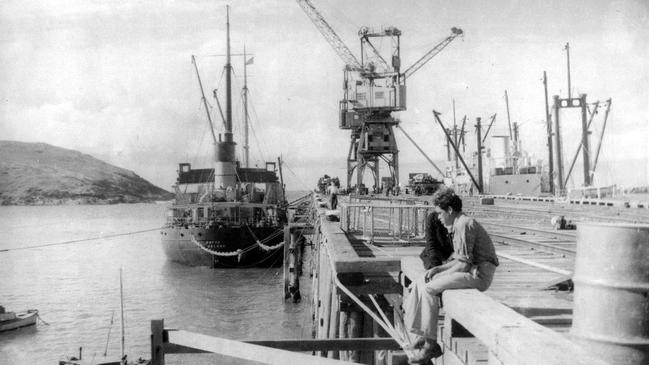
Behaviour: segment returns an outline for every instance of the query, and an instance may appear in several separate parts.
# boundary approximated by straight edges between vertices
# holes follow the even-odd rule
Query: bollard
[[[611,364],[622,364],[637,365],[649,363],[649,225],[624,224],[584,223],[577,226],[577,249],[573,281],[575,285],[573,319],[571,334],[574,339],[588,350],[600,356]]]

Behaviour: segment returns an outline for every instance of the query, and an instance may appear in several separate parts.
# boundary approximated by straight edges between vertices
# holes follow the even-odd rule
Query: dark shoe
[[[420,349],[425,345],[426,341],[425,337],[423,337],[417,336],[416,340],[412,343],[411,348],[414,349]]]
[[[424,364],[429,363],[432,359],[442,356],[443,352],[440,346],[435,342],[432,344],[426,343],[419,351],[415,352],[414,357],[410,358],[409,361],[412,364]]]

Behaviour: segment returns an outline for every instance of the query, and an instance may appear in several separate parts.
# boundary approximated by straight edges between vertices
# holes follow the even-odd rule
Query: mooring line
[[[331,272],[334,273],[333,278],[334,284],[339,288],[362,309],[366,313],[372,317],[376,323],[382,327],[402,348],[409,358],[413,356],[408,339],[408,340],[402,338],[398,332],[393,332],[394,327],[392,325],[385,322],[372,310],[366,305],[344,285],[342,283],[338,278],[336,273],[335,266],[330,257],[328,261],[330,266]],[[327,247],[328,243],[326,240],[320,244]]]
[[[66,241],[37,245],[21,247],[12,248],[4,249],[0,249],[0,252],[4,252],[22,250],[38,248],[53,246],[64,245],[96,240],[112,238],[123,236],[132,235],[154,231],[162,229],[159,227],[149,229],[115,234],[96,237],[93,237],[75,240]]]

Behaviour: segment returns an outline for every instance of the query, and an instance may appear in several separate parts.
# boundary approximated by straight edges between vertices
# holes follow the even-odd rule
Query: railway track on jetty
[[[495,205],[480,205],[478,199],[465,197],[465,209],[467,213],[477,218],[486,228],[496,245],[498,254],[505,260],[542,270],[542,275],[534,275],[541,286],[560,279],[555,275],[568,276],[572,273],[576,251],[576,230],[558,230],[550,224],[552,217],[561,215],[574,219],[574,223],[594,221],[624,223],[649,222],[649,214],[643,215],[644,211],[626,213],[615,207],[566,207],[562,204],[543,202],[527,202],[517,203],[497,201]],[[385,243],[385,239],[372,235],[371,242],[379,247],[399,245],[423,246],[423,236],[417,237],[412,235]],[[374,212],[371,223],[363,222],[378,231],[386,230],[384,226],[391,226],[389,214]],[[426,202],[430,205],[430,196],[418,197],[407,196],[399,198],[399,202],[409,205],[414,205]],[[384,206],[392,202],[382,197],[376,200],[356,199],[369,205]],[[551,272],[554,277],[545,277]]]
[[[573,205],[565,203],[517,201],[505,200],[507,201],[495,200],[495,205],[491,206],[479,206],[477,200],[471,199],[469,205],[466,210],[485,218],[496,214],[519,221],[549,220],[554,216],[562,216],[574,222],[584,222],[589,221],[619,223],[640,223],[644,224],[649,223],[649,209],[628,208],[607,206]]]

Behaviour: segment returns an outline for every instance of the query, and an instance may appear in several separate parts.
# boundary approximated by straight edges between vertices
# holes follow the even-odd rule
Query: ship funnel
[[[228,142],[227,140],[223,142],[218,142],[215,146],[215,163],[214,167],[215,181],[215,188],[226,188],[229,186],[234,188],[236,184],[236,173],[235,150],[236,142]]]

